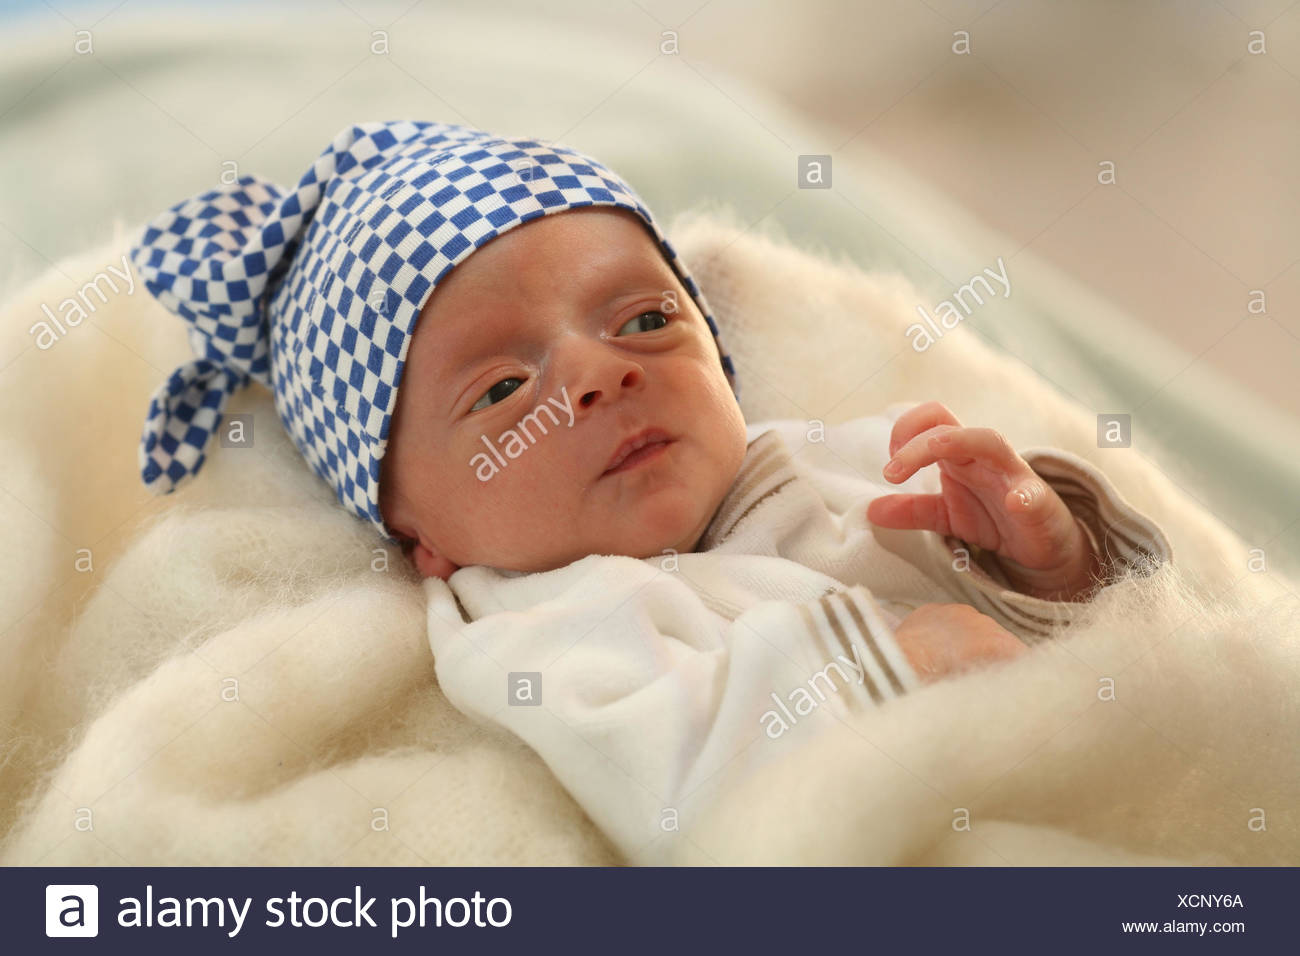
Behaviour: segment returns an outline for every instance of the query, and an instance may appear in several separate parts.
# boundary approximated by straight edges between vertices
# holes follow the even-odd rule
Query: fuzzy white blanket
[[[171,497],[152,501],[138,485],[136,446],[148,394],[187,353],[181,324],[140,289],[114,292],[42,350],[29,327],[121,256],[131,232],[54,269],[4,307],[0,365],[25,404],[8,408],[2,449],[7,549],[2,614],[0,864],[606,864],[623,862],[534,754],[502,731],[472,724],[449,705],[436,685],[421,588],[401,556],[340,509],[291,446],[263,389],[246,389],[229,410],[255,416],[254,449],[216,449],[196,482]],[[695,217],[668,230],[708,294],[737,363],[747,420],[794,416],[840,422],[902,400],[941,399],[966,423],[999,427],[1017,446],[1058,445],[1099,464],[1132,503],[1162,525],[1174,545],[1175,565],[1140,583],[1109,589],[1089,623],[1009,664],[935,684],[862,718],[812,735],[796,757],[753,778],[726,780],[725,810],[692,826],[681,863],[918,864],[1300,863],[1300,612],[1293,585],[1191,500],[1136,449],[1097,449],[1096,412],[1070,404],[1016,360],[988,349],[965,325],[981,319],[975,310],[920,352],[912,347],[918,304],[936,313],[904,280],[828,263],[711,218]]]

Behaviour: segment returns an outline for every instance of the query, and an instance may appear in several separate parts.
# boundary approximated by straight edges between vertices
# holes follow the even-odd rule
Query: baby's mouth
[[[663,454],[665,448],[676,440],[665,431],[657,428],[647,428],[625,439],[615,451],[601,477],[630,470]]]
[[[607,470],[604,475],[611,475],[632,469],[643,462],[656,457],[673,442],[656,442],[645,446],[630,454],[617,467]]]

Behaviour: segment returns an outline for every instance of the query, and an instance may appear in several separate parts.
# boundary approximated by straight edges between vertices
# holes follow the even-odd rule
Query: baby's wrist
[[[1025,568],[1013,561],[999,557],[999,562],[1008,581],[1015,591],[1043,600],[1072,602],[1088,600],[1102,580],[1102,563],[1085,524],[1075,515],[1076,543],[1069,551],[1070,558],[1061,567],[1044,570]]]

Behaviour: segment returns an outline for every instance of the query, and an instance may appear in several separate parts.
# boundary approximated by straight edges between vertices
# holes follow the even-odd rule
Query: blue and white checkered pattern
[[[392,541],[378,507],[379,473],[407,353],[419,314],[433,290],[455,266],[492,238],[537,217],[586,206],[618,206],[639,214],[712,330],[725,374],[735,390],[734,370],[706,301],[645,205],[627,184],[602,164],[558,144],[528,139],[503,139],[477,129],[431,121],[361,123],[340,132],[290,192],[251,174],[182,202],[151,221],[129,255],[147,288],[161,303],[193,325],[189,338],[197,359],[183,365],[157,390],[150,402],[140,448],[142,479],[155,492],[168,493],[199,470],[230,395],[252,379],[272,389],[278,416],[313,469],[333,487],[341,503]]]

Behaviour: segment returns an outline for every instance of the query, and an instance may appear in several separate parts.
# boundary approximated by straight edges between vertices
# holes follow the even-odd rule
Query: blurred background
[[[12,0],[3,4],[0,79],[0,303],[68,257],[130,230],[175,202],[215,186],[231,167],[292,185],[338,130],[359,120],[431,119],[562,142],[600,158],[628,179],[662,220],[699,208],[732,214],[739,230],[765,233],[869,271],[903,272],[930,308],[1002,257],[1015,293],[979,308],[964,324],[1093,412],[1131,414],[1134,446],[1250,543],[1295,572],[1300,540],[1300,70],[1300,5],[1280,0],[804,0],[566,0],[157,2],[146,0]],[[25,313],[0,347],[0,412],[19,416],[41,387]],[[105,326],[98,333],[139,357],[141,381],[161,382],[146,329],[123,335]],[[798,156],[831,156],[831,189],[798,189]],[[0,469],[0,491],[26,503],[42,478]],[[102,533],[128,516],[111,515]]]

